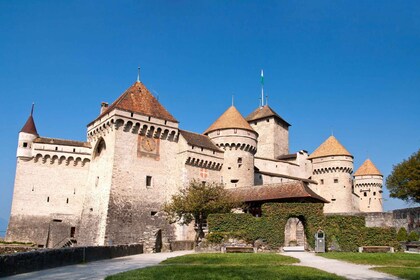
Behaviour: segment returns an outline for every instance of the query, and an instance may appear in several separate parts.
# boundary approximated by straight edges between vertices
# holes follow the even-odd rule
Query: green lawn
[[[331,253],[317,254],[320,256],[328,258],[341,260],[359,264],[373,265],[381,267],[372,268],[375,270],[386,273],[405,279],[411,279],[415,280],[420,279],[420,254],[394,253],[346,253],[342,252],[340,253]]]
[[[106,280],[129,279],[175,279],[201,280],[204,279],[218,280],[231,279],[253,279],[263,280],[276,279],[296,279],[300,280],[319,279],[346,279],[341,277],[312,268],[289,265],[298,262],[298,260],[290,257],[282,256],[275,254],[193,254],[169,259],[156,266],[126,272],[107,277]]]

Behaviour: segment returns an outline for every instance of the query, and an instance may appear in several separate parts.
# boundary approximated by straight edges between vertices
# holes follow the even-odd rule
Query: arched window
[[[94,156],[95,158],[100,156],[106,149],[106,144],[104,140],[102,139],[100,139],[95,149],[95,154]]]

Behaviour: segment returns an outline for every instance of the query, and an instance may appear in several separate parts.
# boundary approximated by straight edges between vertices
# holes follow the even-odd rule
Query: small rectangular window
[[[151,187],[152,185],[152,176],[146,176],[146,187]]]
[[[75,229],[75,227],[71,227],[70,236],[72,238],[76,237],[75,236],[76,227]]]
[[[24,142],[23,145],[24,148],[28,147],[28,143],[26,142]]]
[[[321,185],[324,184],[324,179],[320,179],[320,183]]]
[[[338,183],[338,178],[335,178],[334,181],[334,183]]]

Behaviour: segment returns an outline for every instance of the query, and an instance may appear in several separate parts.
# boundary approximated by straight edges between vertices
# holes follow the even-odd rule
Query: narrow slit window
[[[146,187],[150,188],[152,185],[152,176],[146,176]]]

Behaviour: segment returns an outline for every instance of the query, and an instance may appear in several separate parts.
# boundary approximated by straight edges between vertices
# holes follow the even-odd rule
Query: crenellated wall
[[[357,212],[358,210],[353,202],[352,185],[353,159],[351,156],[327,156],[329,157],[324,157],[312,159],[312,179],[318,182],[317,187],[313,189],[320,195],[331,202],[324,205],[324,213],[328,213]]]
[[[70,238],[72,228],[78,229],[84,197],[86,191],[85,184],[90,164],[90,155],[81,156],[77,153],[69,152],[64,153],[60,151],[72,148],[68,146],[55,145],[59,151],[40,149],[35,143],[32,148],[36,154],[34,158],[18,157],[11,214],[6,237],[7,241],[16,241],[32,242],[47,246],[53,246],[58,239],[66,237],[61,228],[58,232],[53,232],[60,227],[53,226],[59,223]]]

